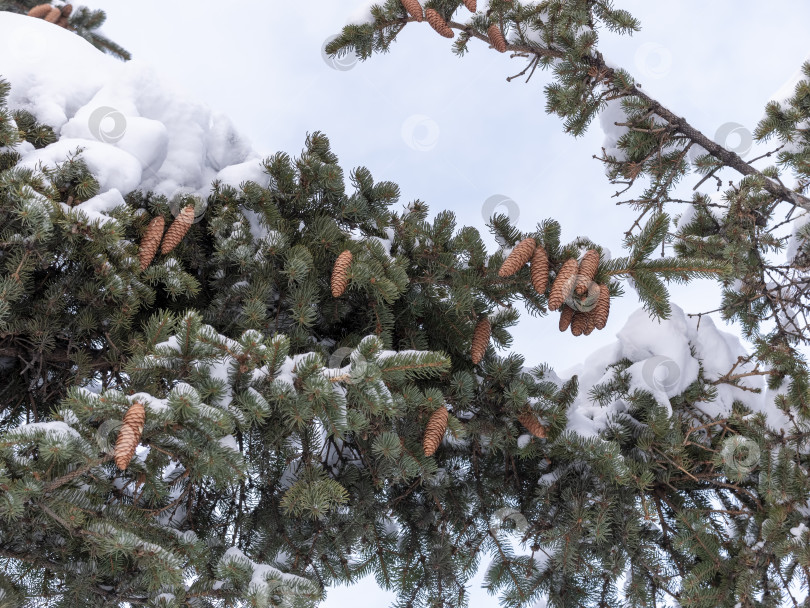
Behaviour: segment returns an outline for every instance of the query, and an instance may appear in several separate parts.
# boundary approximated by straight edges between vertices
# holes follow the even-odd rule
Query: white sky
[[[492,195],[505,195],[518,203],[518,227],[526,231],[548,216],[562,223],[564,241],[585,234],[620,256],[622,235],[636,217],[630,209],[616,206],[601,164],[591,158],[600,151],[603,136],[597,124],[579,141],[563,133],[558,119],[545,114],[542,90],[549,74],[537,72],[529,84],[504,79],[524,68],[523,59],[511,60],[473,41],[470,55],[461,60],[450,52],[451,42],[439,36],[424,23],[409,25],[390,54],[375,57],[344,72],[330,68],[321,57],[321,47],[366,0],[234,2],[140,0],[136,3],[88,1],[83,4],[108,11],[105,32],[141,61],[156,65],[165,77],[189,91],[193,97],[229,115],[258,151],[268,155],[280,150],[295,155],[301,151],[306,133],[318,130],[327,133],[347,175],[352,167],[366,165],[377,180],[393,180],[401,186],[403,204],[418,198],[428,203],[432,211],[455,210],[460,225],[472,225],[486,232],[481,206]],[[600,49],[608,60],[629,70],[650,93],[711,137],[723,123],[736,122],[753,129],[768,98],[794,73],[808,53],[807,25],[810,21],[810,3],[772,0],[766,4],[749,0],[679,0],[672,2],[617,0],[616,6],[630,10],[642,23],[642,31],[631,38],[605,34]],[[639,302],[631,293],[613,304],[607,329],[579,339],[557,332],[557,316],[524,320],[515,332],[514,348],[532,365],[547,361],[560,371],[580,361],[599,346],[609,343]],[[326,608],[353,605],[359,608],[385,606],[392,597],[377,590],[373,581],[331,592]],[[675,302],[690,313],[717,308],[716,291],[709,286],[672,289]],[[497,601],[478,589],[480,578],[472,583],[471,608],[496,607]],[[421,151],[407,145],[410,140],[429,148]]]

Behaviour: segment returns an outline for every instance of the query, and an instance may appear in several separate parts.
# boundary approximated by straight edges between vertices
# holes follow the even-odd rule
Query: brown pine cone
[[[180,211],[168,229],[163,239],[161,247],[161,253],[166,254],[172,251],[181,241],[193,223],[195,213],[193,205],[188,205]]]
[[[578,264],[576,259],[571,258],[564,263],[557,275],[552,285],[548,305],[549,310],[558,310],[566,299],[570,294],[573,288],[573,281],[578,269]]]
[[[423,448],[425,456],[430,457],[435,453],[442,441],[447,426],[448,418],[448,411],[443,404],[431,416],[425,431],[423,441]]]
[[[589,311],[590,312],[582,313],[585,315],[586,323],[585,328],[583,333],[587,336],[591,334],[595,328],[595,320],[593,312]]]
[[[61,17],[61,10],[55,7],[51,7],[51,8],[47,15],[45,15],[44,20],[51,23],[56,23]]]
[[[583,334],[585,330],[587,325],[587,321],[586,317],[587,313],[576,312],[573,317],[571,324],[571,331],[574,336],[579,336]]]
[[[348,285],[349,280],[348,275],[348,270],[353,258],[351,251],[345,249],[338,257],[334,265],[331,280],[331,288],[333,297],[340,297],[345,291]]]
[[[143,404],[135,401],[126,413],[116,442],[114,451],[115,463],[120,470],[125,471],[135,453],[137,445],[139,444],[145,421],[145,410]]]
[[[499,277],[505,278],[513,275],[531,259],[536,247],[536,243],[535,239],[530,237],[523,240],[515,247],[503,263],[499,271]]]
[[[52,6],[46,3],[37,5],[30,9],[27,15],[36,18],[44,18],[50,13]]]
[[[493,47],[498,51],[502,53],[506,51],[507,45],[505,38],[498,24],[493,23],[489,27],[487,31],[488,36]]]
[[[448,38],[453,38],[455,34],[438,12],[431,8],[428,8],[425,12],[425,18],[433,29],[437,31],[441,35]]]
[[[465,6],[469,11],[473,12],[473,13],[477,11],[477,1],[475,0],[463,0]]]
[[[595,328],[600,330],[605,327],[609,315],[610,305],[610,297],[609,290],[607,285],[600,285],[599,299],[598,299],[595,307],[592,312],[594,319]]]
[[[563,305],[559,322],[559,330],[564,333],[569,327],[572,321],[575,311],[567,305]]]
[[[579,295],[585,294],[596,273],[599,262],[599,253],[595,250],[591,249],[586,252],[579,265],[577,283],[575,287],[575,293]]]
[[[69,20],[67,17],[62,16],[56,21],[56,25],[57,25],[66,29],[68,28]]]
[[[546,428],[539,422],[534,414],[530,412],[526,412],[517,417],[519,422],[536,437],[541,438],[546,438]]]
[[[73,9],[73,5],[71,4],[67,4],[61,7],[61,16],[65,18],[68,18],[71,14]]]
[[[542,296],[545,292],[548,284],[549,274],[549,265],[548,256],[545,250],[542,246],[537,246],[530,262],[530,266],[531,280],[534,288],[537,293]]]
[[[142,272],[149,266],[157,252],[164,230],[165,222],[163,216],[157,216],[150,221],[146,231],[141,241],[138,254],[140,262],[140,268]]]
[[[423,10],[421,4],[416,0],[401,0],[402,5],[411,16],[415,18],[417,22],[423,22]]]
[[[488,317],[482,317],[478,322],[475,328],[472,340],[471,351],[472,362],[476,365],[483,359],[490,340],[491,332],[491,325]]]

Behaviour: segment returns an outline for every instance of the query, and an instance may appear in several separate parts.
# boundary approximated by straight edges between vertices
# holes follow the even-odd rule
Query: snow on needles
[[[633,363],[626,371],[630,376],[630,393],[637,389],[651,393],[659,404],[671,412],[670,398],[681,393],[698,378],[701,367],[706,381],[716,380],[730,371],[740,356],[745,356],[747,352],[738,338],[717,328],[711,319],[704,316],[701,321],[687,317],[682,309],[673,304],[670,319],[659,321],[651,319],[642,308],[632,314],[625,325],[617,334],[617,341],[595,352],[581,364],[560,375],[566,379],[578,374],[580,388],[578,396],[568,412],[568,429],[583,437],[597,437],[611,418],[627,411],[627,404],[619,398],[604,407],[593,401],[589,393],[593,387],[611,380],[614,372],[607,367],[625,358]],[[740,401],[754,412],[763,412],[769,426],[774,429],[789,428],[789,421],[774,403],[777,391],[766,390],[762,376],[751,376],[738,380],[741,386],[763,391],[756,393],[723,383],[717,385],[717,399],[712,402],[700,402],[695,405],[711,417],[720,417],[730,412],[734,401]],[[750,371],[751,365],[739,365],[736,372]]]
[[[152,67],[136,60],[122,62],[99,51],[79,36],[44,21],[3,11],[0,15],[0,77],[11,83],[10,108],[28,110],[41,122],[51,126],[60,137],[59,141],[39,150],[22,145],[16,149],[23,155],[21,165],[29,167],[52,166],[82,148],[81,156],[100,183],[100,196],[76,206],[94,219],[100,219],[115,201],[136,189],[150,190],[170,198],[179,193],[207,196],[212,181],[219,178],[224,183],[236,186],[249,179],[267,185],[260,158],[245,138],[236,132],[230,120],[202,104],[189,100],[185,94],[161,79]]]

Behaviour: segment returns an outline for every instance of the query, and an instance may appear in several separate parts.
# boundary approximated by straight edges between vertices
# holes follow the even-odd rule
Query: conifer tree
[[[397,606],[465,606],[468,580],[487,559],[485,586],[508,608],[530,606],[541,597],[557,608],[681,605],[701,608],[775,606],[809,584],[808,373],[799,349],[807,338],[802,283],[810,253],[807,230],[799,228],[788,267],[771,260],[787,241],[772,229],[806,205],[810,69],[788,104],[770,106],[756,136],[784,141],[777,167],[755,170],[639,91],[629,73],[607,66],[595,47],[600,26],[628,32],[639,26],[631,16],[604,3],[571,0],[529,4],[492,0],[486,12],[470,13],[482,3],[438,0],[424,3],[455,35],[456,52],[478,41],[502,47],[486,33],[497,22],[507,47],[554,71],[548,106],[574,135],[581,133],[605,103],[621,103],[628,120],[619,155],[603,156],[611,178],[631,187],[645,175],[651,185],[634,202],[641,216],[628,232],[625,255],[613,258],[588,238],[562,243],[560,223],[551,218],[528,230],[496,215],[488,226],[503,246],[488,252],[478,231],[416,200],[398,211],[399,188],[360,167],[345,175],[325,135],[311,133],[299,158],[278,153],[262,163],[270,185],[214,183],[207,199],[133,192],[103,219],[89,217],[80,206],[100,191],[79,150],[51,170],[19,166],[21,141],[41,149],[58,139],[53,130],[26,112],[7,108],[8,84],[0,82],[0,602],[13,606],[313,606],[330,584],[352,582],[368,574],[398,595]],[[577,375],[563,381],[548,365],[528,370],[520,354],[507,352],[520,303],[550,326],[586,334],[604,324],[611,298],[636,296],[654,320],[673,316],[666,283],[712,278],[723,284],[722,313],[739,323],[756,348],[719,378],[701,360],[684,386],[667,394],[639,381],[639,363],[625,356],[609,362],[602,380],[583,395]],[[410,3],[391,0],[373,9],[374,23],[347,27],[329,50],[369,55],[387,49],[403,26],[434,27]],[[699,191],[673,225],[672,184],[688,177],[687,152],[701,145],[698,172],[709,179],[724,167],[743,173],[719,206]],[[751,377],[765,377],[788,424],[777,433],[745,401]],[[569,423],[583,405],[607,420],[598,433],[581,434]],[[732,407],[718,415],[710,407],[734,389]],[[799,175],[796,188],[783,186],[779,167]],[[512,530],[528,554],[515,553]]]

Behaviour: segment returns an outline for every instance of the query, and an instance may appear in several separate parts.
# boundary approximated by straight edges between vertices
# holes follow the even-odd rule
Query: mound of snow
[[[93,211],[103,214],[109,202],[137,189],[154,191],[170,198],[181,192],[206,196],[214,179],[236,186],[247,178],[266,185],[259,156],[245,138],[236,131],[228,118],[188,98],[184,93],[160,78],[153,68],[136,60],[125,63],[103,53],[75,34],[45,21],[7,12],[0,12],[0,77],[11,83],[10,109],[26,109],[55,130],[61,140],[40,150],[34,150],[29,144],[18,146],[24,166],[54,166],[79,149],[90,170],[98,177],[101,188],[100,198],[93,204]]]

